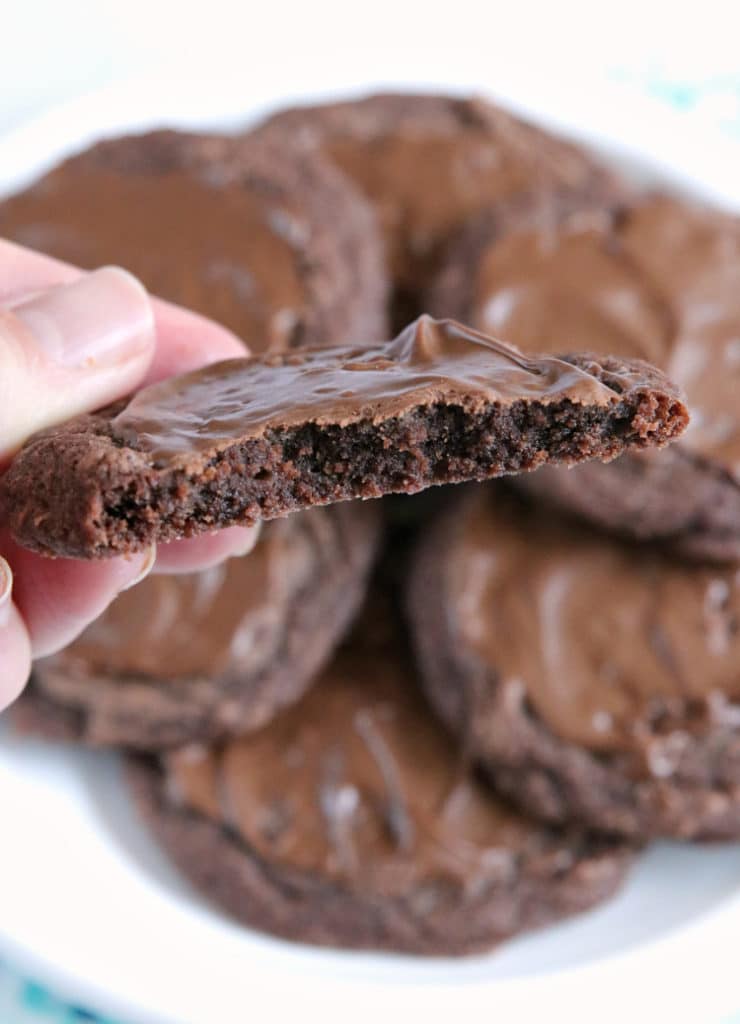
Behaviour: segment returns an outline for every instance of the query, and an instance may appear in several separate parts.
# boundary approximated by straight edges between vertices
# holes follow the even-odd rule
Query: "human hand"
[[[244,347],[230,332],[205,318],[149,297],[141,284],[124,270],[109,267],[88,274],[0,239],[0,474],[20,447],[34,432],[110,403],[142,385],[214,361],[244,354]],[[17,697],[28,679],[32,658],[48,655],[67,645],[122,591],[143,579],[150,571],[183,572],[201,570],[227,557],[248,552],[256,540],[256,529],[237,527],[192,540],[180,541],[134,556],[95,562],[44,558],[15,546],[0,518],[0,710]]]

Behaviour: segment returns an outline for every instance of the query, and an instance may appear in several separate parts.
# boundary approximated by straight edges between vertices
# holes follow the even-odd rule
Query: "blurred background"
[[[478,3],[465,0],[451,4],[394,3],[383,0],[364,6],[330,3],[257,5],[213,0],[208,5],[134,0],[71,0],[65,3],[39,0],[7,6],[3,19],[0,73],[0,132],[18,129],[49,108],[90,92],[136,79],[189,80],[206,100],[215,80],[228,79],[251,107],[276,100],[388,85],[422,88],[436,85],[488,92],[574,132],[643,149],[699,178],[721,198],[739,200],[736,145],[740,139],[740,62],[736,53],[740,12],[736,3],[714,0],[697,6],[644,1],[607,5],[573,2]]]

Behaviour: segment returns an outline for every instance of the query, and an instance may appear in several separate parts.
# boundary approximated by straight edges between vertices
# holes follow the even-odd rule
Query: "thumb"
[[[41,292],[9,308],[0,309],[0,464],[8,460],[32,433],[77,415],[100,407],[128,393],[141,381],[152,359],[155,346],[154,315],[148,295],[138,280],[124,270],[109,266],[68,283]]]

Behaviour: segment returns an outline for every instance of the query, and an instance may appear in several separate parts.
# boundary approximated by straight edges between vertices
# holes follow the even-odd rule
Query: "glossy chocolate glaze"
[[[526,357],[512,347],[449,320],[436,321],[424,315],[391,342],[370,346],[321,350],[223,362],[149,387],[136,394],[112,423],[113,435],[124,440],[135,435],[137,447],[161,461],[224,446],[236,438],[258,438],[271,428],[283,428],[307,422],[344,425],[368,418],[375,423],[396,417],[417,406],[455,400],[472,412],[490,402],[508,405],[516,401],[561,402],[606,406],[619,400],[620,393],[571,363],[552,357]],[[638,382],[636,371],[625,370],[622,383],[625,388]]]

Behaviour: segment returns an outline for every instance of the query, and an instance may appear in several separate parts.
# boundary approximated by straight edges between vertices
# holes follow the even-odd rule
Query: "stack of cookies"
[[[37,663],[31,686],[13,711],[18,729],[74,743],[129,751],[128,777],[145,819],[182,871],[225,911],[252,927],[304,942],[438,955],[484,951],[509,936],[595,905],[616,891],[645,842],[658,836],[730,838],[740,834],[740,685],[732,668],[739,654],[740,422],[733,400],[740,382],[740,223],[666,195],[643,195],[583,151],[482,101],[431,96],[378,96],[363,100],[281,112],[247,134],[225,137],[163,132],[99,143],[0,205],[0,234],[87,268],[117,262],[139,275],[151,291],[227,324],[254,354],[145,389],[128,401],[39,435],[24,448],[0,485],[4,513],[18,542],[46,554],[98,559],[237,523],[264,521],[255,551],[199,574],[151,577],[123,595],[69,648]],[[685,435],[686,409],[671,380],[686,392],[693,419]]]

